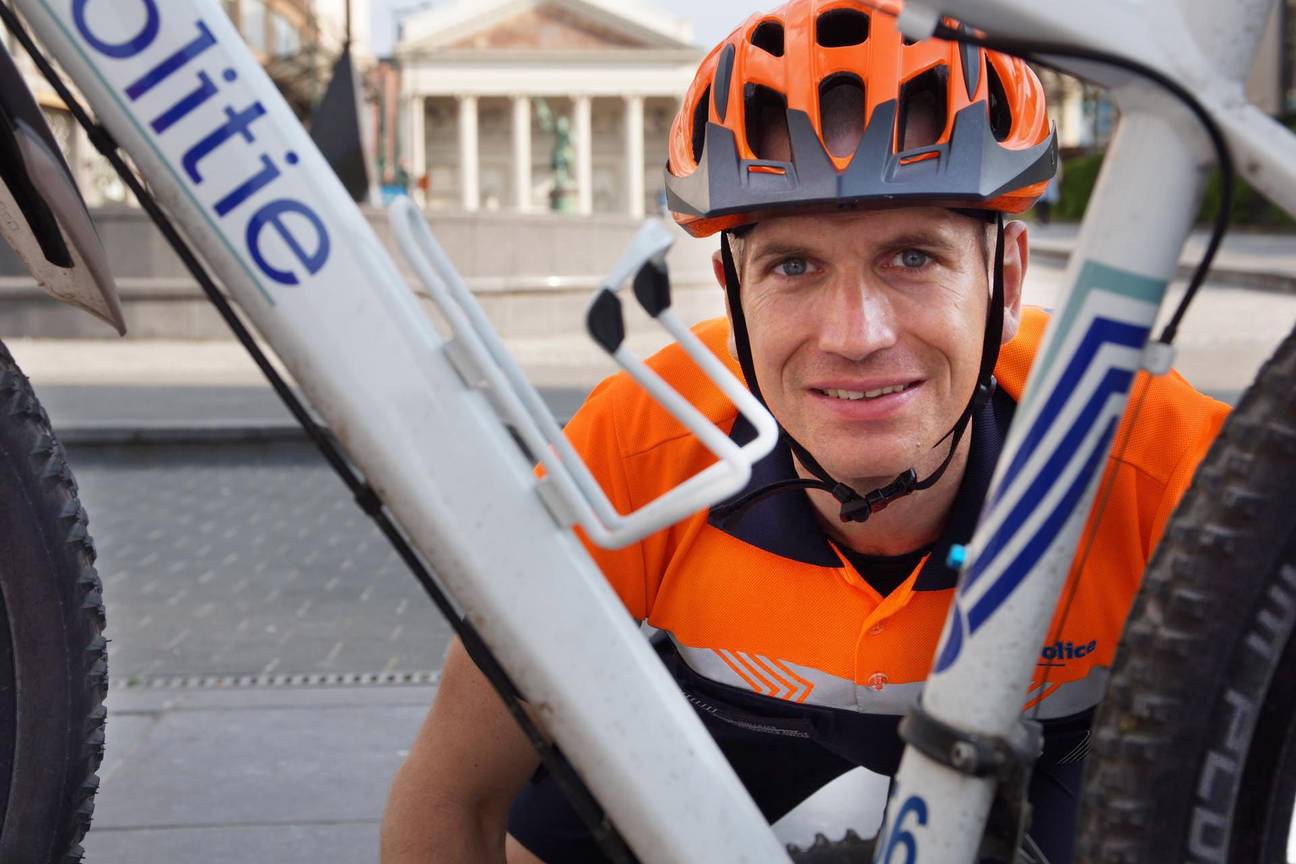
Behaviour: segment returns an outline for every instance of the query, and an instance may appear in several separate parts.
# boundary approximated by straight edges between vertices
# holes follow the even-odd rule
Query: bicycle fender
[[[0,47],[0,232],[44,291],[55,299],[85,309],[124,335],[126,330],[115,281],[108,265],[107,256],[77,185],[33,96],[9,54]]]

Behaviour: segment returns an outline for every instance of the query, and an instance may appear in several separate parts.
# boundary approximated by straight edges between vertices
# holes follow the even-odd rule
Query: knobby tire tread
[[[1261,706],[1281,685],[1273,676],[1293,660],[1290,609],[1296,592],[1296,418],[1296,330],[1285,339],[1236,408],[1200,468],[1149,565],[1114,662],[1108,695],[1096,718],[1081,800],[1076,861],[1106,864],[1239,860],[1238,847],[1213,837],[1218,813],[1237,836],[1243,765],[1265,770],[1265,751],[1274,741],[1256,737],[1243,699],[1254,697]],[[1271,661],[1263,659],[1247,639],[1271,629],[1277,649]],[[1284,725],[1291,729],[1290,709],[1282,707]]]
[[[51,429],[48,416],[6,347],[0,342],[0,506],[10,512],[0,515],[0,583],[6,631],[0,654],[14,688],[10,703],[18,710],[0,717],[0,732],[8,756],[9,776],[0,776],[5,805],[0,814],[0,864],[69,864],[83,860],[81,842],[90,825],[105,739],[108,676],[102,584],[94,566],[96,551],[66,454]]]

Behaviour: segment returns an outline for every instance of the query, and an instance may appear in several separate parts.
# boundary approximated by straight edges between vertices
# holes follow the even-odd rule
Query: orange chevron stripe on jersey
[[[793,683],[793,690],[787,699],[799,703],[804,703],[814,689],[813,683],[799,676],[778,660],[771,660]]]
[[[717,656],[756,693],[791,702],[804,703],[814,689],[814,684],[793,672],[778,660],[745,652],[720,649],[712,649],[713,653]]]
[[[765,687],[758,683],[753,678],[748,671],[731,656],[730,652],[723,649],[711,649],[727,666],[754,691],[763,695],[768,695]]]

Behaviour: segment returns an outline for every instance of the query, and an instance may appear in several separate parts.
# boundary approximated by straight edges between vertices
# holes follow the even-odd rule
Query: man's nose
[[[836,280],[823,297],[820,312],[819,348],[825,352],[839,355],[854,362],[862,361],[872,353],[896,345],[898,330],[895,319],[895,310],[886,293],[868,282],[867,277],[857,276]]]

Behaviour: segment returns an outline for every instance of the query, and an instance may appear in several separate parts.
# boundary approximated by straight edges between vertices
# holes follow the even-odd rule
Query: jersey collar
[[[968,463],[943,534],[936,543],[914,586],[915,590],[945,590],[955,586],[958,573],[946,564],[950,546],[967,543],[971,538],[994,471],[1016,403],[998,387],[991,398],[977,411],[972,423]],[[743,542],[776,555],[813,566],[839,568],[842,563],[821,527],[806,493],[773,495],[755,504],[738,520],[725,526],[712,512],[708,523]],[[772,452],[753,467],[749,485],[728,500],[734,500],[777,481],[796,478],[790,447],[782,439]],[[739,447],[755,439],[755,428],[740,414],[729,436]]]

